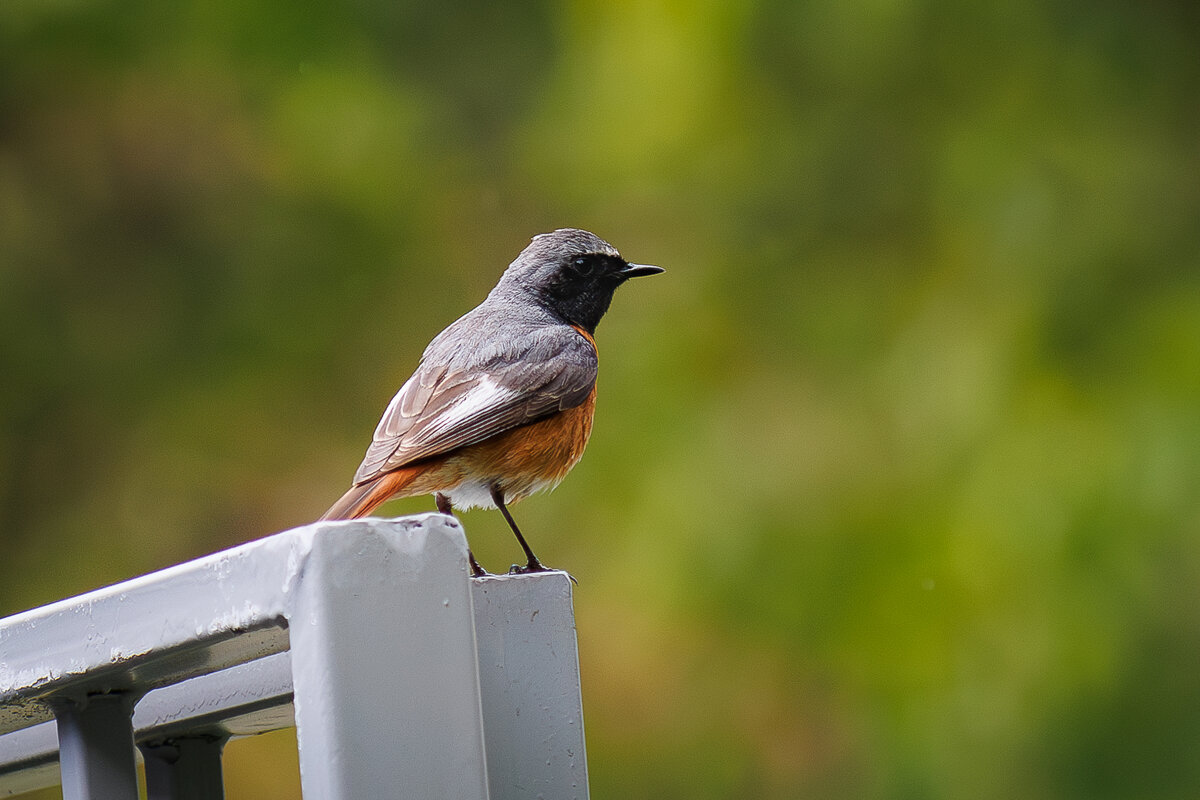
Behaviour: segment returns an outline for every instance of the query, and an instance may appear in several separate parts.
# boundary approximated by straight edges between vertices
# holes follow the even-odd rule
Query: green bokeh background
[[[623,288],[598,332],[602,361],[597,424],[587,456],[560,489],[514,508],[543,559],[574,572],[592,788],[595,798],[1195,798],[1200,789],[1200,7],[1193,2],[872,0],[448,3],[132,2],[6,0],[0,21],[0,615],[14,612],[314,520],[347,485],[380,412],[431,336],[480,300],[531,234],[568,224],[596,230],[633,260],[664,264],[668,274]],[[292,740],[276,734],[228,748],[229,797],[298,797]],[[500,570],[519,555],[498,514],[474,511],[463,518],[482,562]],[[432,510],[429,498],[389,504],[390,514]]]

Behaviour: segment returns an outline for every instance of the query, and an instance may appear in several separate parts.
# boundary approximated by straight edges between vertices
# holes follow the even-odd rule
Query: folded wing
[[[467,446],[582,403],[594,387],[597,370],[596,352],[590,341],[567,326],[551,334],[543,332],[536,339],[475,365],[457,366],[424,362],[392,399],[379,422],[371,444],[354,478],[357,485],[410,463]],[[547,334],[562,338],[561,342],[546,342]]]

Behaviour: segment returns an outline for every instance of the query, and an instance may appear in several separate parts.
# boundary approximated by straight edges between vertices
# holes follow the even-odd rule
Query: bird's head
[[[592,333],[608,308],[616,288],[630,278],[656,274],[664,271],[661,267],[628,263],[613,246],[592,233],[578,229],[566,228],[535,236],[508,268],[494,292],[532,296],[541,304],[569,323],[579,326]]]

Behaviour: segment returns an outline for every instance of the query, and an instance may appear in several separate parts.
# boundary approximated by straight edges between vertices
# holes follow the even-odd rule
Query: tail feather
[[[320,517],[320,521],[355,519],[369,514],[383,503],[399,494],[419,475],[419,471],[402,469],[387,473],[369,481],[353,486]]]

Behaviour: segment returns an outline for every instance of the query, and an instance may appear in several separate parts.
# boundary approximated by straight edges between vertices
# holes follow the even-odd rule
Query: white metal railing
[[[61,783],[66,800],[135,800],[137,757],[143,757],[149,800],[212,800],[223,797],[220,752],[228,739],[296,725],[303,794],[313,800],[587,798],[588,790],[571,583],[565,572],[469,578],[465,537],[454,518],[432,513],[413,517],[317,523],[0,620],[0,797]]]

